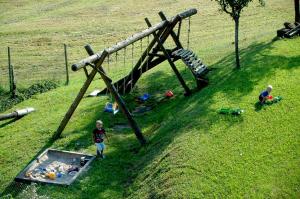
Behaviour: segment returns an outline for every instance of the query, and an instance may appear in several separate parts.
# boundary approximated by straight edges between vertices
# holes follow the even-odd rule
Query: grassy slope
[[[274,29],[279,28],[283,18],[289,18],[288,12],[293,10],[280,4],[284,1],[276,0],[271,3],[257,14],[257,9],[253,6],[245,14],[242,36],[243,45],[248,47],[243,50],[243,69],[239,71],[232,71],[231,37],[232,23],[223,15],[219,15],[215,5],[210,2],[197,4],[193,1],[187,1],[186,7],[195,6],[206,10],[194,19],[194,30],[196,37],[192,47],[203,56],[206,62],[219,69],[210,74],[211,86],[189,98],[179,95],[182,91],[168,67],[159,67],[143,78],[139,84],[140,92],[147,91],[164,90],[170,88],[174,89],[177,98],[162,104],[147,115],[138,119],[147,135],[150,143],[146,148],[138,150],[138,146],[133,135],[129,132],[118,133],[109,129],[111,137],[107,152],[108,158],[104,161],[96,161],[87,173],[70,188],[47,187],[40,189],[40,193],[59,198],[65,197],[78,198],[88,195],[92,198],[98,197],[117,198],[124,196],[131,197],[189,197],[212,196],[299,197],[299,134],[299,102],[297,94],[299,91],[300,39],[270,42]],[[44,147],[50,147],[94,153],[94,148],[90,139],[90,132],[96,119],[103,118],[107,126],[125,120],[120,115],[115,118],[109,115],[103,114],[101,110],[107,99],[84,99],[64,133],[64,138],[54,143],[48,141],[80,87],[82,78],[82,74],[73,76],[73,82],[71,86],[60,88],[22,103],[17,107],[32,106],[38,108],[37,112],[14,123],[0,122],[0,135],[1,139],[0,150],[0,191],[4,189],[17,173]],[[132,13],[127,9],[133,7],[133,2],[103,1],[93,9],[106,8],[110,11],[117,9],[121,11],[108,14],[116,18],[110,22],[103,20],[103,30],[99,25],[97,32],[88,21],[86,29],[78,29],[84,22],[78,20],[85,15],[92,16],[91,12],[85,12],[90,5],[77,1],[68,7],[46,11],[43,16],[30,14],[31,9],[48,7],[54,3],[46,2],[32,6],[32,1],[27,1],[23,10],[28,12],[16,12],[15,16],[3,14],[0,19],[6,21],[21,18],[25,19],[2,26],[7,30],[1,32],[1,38],[6,38],[4,46],[21,40],[17,33],[21,32],[25,42],[30,42],[29,38],[47,37],[56,39],[53,45],[65,39],[76,44],[95,41],[97,47],[105,46],[96,42],[105,42],[114,43],[116,38],[122,37],[132,30],[131,26],[138,27],[142,24],[142,16],[153,16],[158,10],[167,10],[169,14],[182,9],[177,6],[180,2],[170,1],[162,3],[158,9],[153,2],[147,2],[148,10],[143,6],[137,6],[141,12]],[[281,95],[285,98],[281,103],[266,108],[260,111],[255,111],[254,105],[259,91],[268,83],[274,86],[274,95]],[[216,114],[215,110],[224,106],[240,106],[247,111],[241,118],[224,117]],[[58,27],[59,21],[50,20],[53,15],[69,17],[70,23]],[[103,35],[98,36],[100,29],[104,32],[115,32],[108,40],[103,40]],[[37,27],[46,20],[54,24],[41,31]],[[97,17],[107,19],[108,12],[96,12]],[[150,82],[155,78],[159,80],[155,86]],[[82,51],[74,53],[74,57],[83,55]],[[95,81],[91,88],[96,87],[101,82]],[[45,50],[52,50],[50,46],[41,46]],[[71,15],[76,8],[78,15]],[[60,31],[66,32],[66,36],[61,36]],[[213,30],[207,28],[221,26]],[[267,21],[260,21],[263,16]],[[252,44],[253,39],[258,42]],[[13,5],[12,12],[16,9]],[[214,33],[215,39],[210,34]]]

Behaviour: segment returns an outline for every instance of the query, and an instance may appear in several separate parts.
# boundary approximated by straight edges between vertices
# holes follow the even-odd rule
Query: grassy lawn
[[[209,66],[215,68],[209,75],[211,85],[187,98],[182,95],[183,91],[170,68],[166,63],[152,70],[140,80],[134,94],[125,98],[131,107],[136,106],[131,97],[145,92],[162,93],[170,88],[175,92],[175,98],[158,104],[154,109],[145,115],[136,118],[146,136],[149,143],[146,147],[141,148],[130,130],[120,131],[113,130],[114,124],[127,121],[121,114],[113,116],[102,111],[109,97],[91,98],[84,98],[63,134],[63,138],[53,143],[50,139],[81,86],[84,79],[83,71],[72,75],[71,84],[34,97],[19,104],[11,110],[28,106],[34,106],[38,111],[17,121],[0,121],[0,192],[21,198],[25,198],[24,194],[13,193],[12,189],[20,188],[11,181],[38,153],[49,147],[53,148],[91,153],[95,153],[95,147],[92,142],[91,135],[95,120],[101,118],[104,122],[111,140],[107,144],[106,159],[94,161],[90,168],[71,187],[38,186],[37,191],[39,195],[45,195],[51,198],[221,198],[299,198],[300,165],[300,124],[299,78],[300,72],[300,39],[272,41],[275,32],[285,20],[292,20],[292,2],[287,3],[282,0],[275,0],[268,2],[265,8],[258,8],[255,4],[249,7],[242,19],[241,35],[242,49],[242,70],[233,70],[233,24],[226,15],[220,13],[215,3],[210,1],[200,2],[189,0],[183,5],[181,1],[143,1],[139,4],[132,0],[126,1],[100,1],[96,2],[74,1],[44,1],[39,3],[29,0],[15,3],[0,3],[1,7],[0,44],[21,49],[25,53],[19,58],[34,59],[36,46],[34,41],[41,38],[51,39],[49,46],[43,41],[39,47],[41,53],[50,54],[64,42],[73,46],[70,57],[72,63],[86,56],[81,46],[86,43],[91,43],[96,50],[110,45],[144,27],[143,17],[148,16],[158,22],[157,12],[163,9],[169,16],[190,7],[198,8],[200,13],[192,19],[192,49],[199,54]],[[258,110],[255,106],[258,94],[268,83],[274,86],[273,96],[283,96],[282,102]],[[219,108],[228,107],[240,107],[246,111],[241,117],[224,116],[216,113]],[[190,86],[195,86],[192,77],[179,61],[178,66]],[[57,63],[46,60],[44,56],[38,56],[42,63],[40,66],[50,70],[45,63],[52,67]],[[103,87],[103,83],[97,79],[92,84],[89,91],[95,88]],[[111,68],[110,73],[115,74],[121,67]],[[125,69],[129,69],[132,60],[128,60]],[[22,192],[22,188],[15,192]],[[122,76],[118,73],[114,76]]]

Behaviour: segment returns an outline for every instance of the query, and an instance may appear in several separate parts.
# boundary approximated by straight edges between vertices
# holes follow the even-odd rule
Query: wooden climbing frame
[[[113,46],[96,54],[89,45],[84,46],[89,56],[77,63],[72,65],[72,70],[77,71],[83,68],[87,76],[87,78],[74,101],[61,122],[54,136],[55,139],[59,138],[62,132],[68,123],[72,115],[83,97],[96,74],[99,73],[106,86],[106,88],[100,94],[106,94],[110,92],[115,100],[118,104],[120,109],[126,117],[137,138],[142,145],[146,144],[146,140],[136,122],[127,108],[119,93],[129,93],[142,75],[144,73],[163,62],[167,60],[185,92],[185,96],[191,95],[191,91],[187,85],[176,67],[175,62],[181,58],[177,56],[174,56],[173,52],[183,49],[179,36],[180,33],[181,23],[183,19],[189,18],[197,13],[197,9],[190,9],[173,17],[168,20],[162,11],[158,13],[162,20],[162,22],[152,26],[150,22],[147,18],[145,20],[149,28],[124,40]],[[128,75],[115,82],[109,77],[107,75],[103,67],[105,58],[122,49],[126,50],[126,48],[131,44],[133,48],[134,43],[143,39],[144,38],[148,38],[148,45]],[[165,42],[170,35],[175,44],[174,49],[167,49],[163,46]],[[88,75],[86,69],[89,65],[92,69]],[[177,34],[175,33],[174,29],[178,23],[179,24]],[[149,35],[153,35],[153,40],[149,42]]]

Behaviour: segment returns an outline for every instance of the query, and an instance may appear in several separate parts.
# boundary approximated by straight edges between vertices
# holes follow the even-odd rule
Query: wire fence
[[[10,61],[13,68],[14,73],[14,77],[17,88],[26,88],[35,83],[44,80],[49,80],[61,83],[67,81],[67,77],[66,62],[71,63],[69,59],[76,52],[76,48],[71,48],[67,46],[66,53],[65,51],[63,43],[59,49],[55,47],[46,51],[39,51],[38,46],[33,47],[29,50],[23,47],[19,47],[15,46],[10,48]],[[10,86],[9,58],[8,53],[8,47],[4,48],[0,48],[0,87],[4,90],[9,90]],[[67,53],[67,58],[64,54]]]

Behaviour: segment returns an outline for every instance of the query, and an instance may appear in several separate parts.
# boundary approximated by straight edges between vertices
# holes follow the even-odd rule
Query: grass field
[[[300,57],[300,39],[272,41],[277,29],[281,27],[283,22],[294,19],[292,1],[274,0],[267,3],[266,7],[261,8],[254,4],[243,13],[241,29],[242,70],[234,70],[233,42],[233,23],[226,15],[219,12],[216,3],[209,1],[143,1],[97,1],[46,1],[38,2],[30,0],[1,3],[0,46],[12,46],[25,52],[19,59],[33,60],[37,47],[43,55],[52,54],[63,43],[67,43],[75,49],[70,51],[70,59],[72,63],[86,56],[82,45],[89,42],[97,50],[115,43],[120,39],[146,27],[143,20],[146,16],[158,22],[157,12],[163,10],[170,16],[191,7],[199,8],[199,14],[192,19],[192,49],[199,54],[209,66],[215,68],[209,75],[210,86],[188,98],[182,95],[183,91],[168,65],[164,64],[152,70],[140,80],[136,89],[136,95],[144,92],[161,93],[171,88],[174,92],[175,98],[159,104],[155,109],[143,116],[136,118],[146,136],[149,143],[146,147],[141,148],[130,130],[118,132],[111,128],[115,123],[126,122],[121,114],[114,116],[102,112],[105,103],[110,100],[106,97],[96,98],[84,98],[63,134],[63,138],[53,143],[50,139],[81,86],[85,77],[82,71],[71,75],[71,84],[34,97],[19,104],[14,109],[29,106],[35,107],[38,111],[20,120],[0,122],[0,193],[9,194],[15,184],[10,184],[15,176],[40,152],[47,147],[91,153],[95,153],[95,148],[91,139],[91,131],[94,127],[95,120],[101,118],[104,122],[111,141],[107,143],[106,160],[96,160],[89,170],[70,187],[38,186],[37,193],[52,198],[293,198],[300,197],[300,153],[299,115],[300,111],[299,93]],[[283,96],[283,102],[270,106],[266,106],[259,110],[255,105],[258,93],[268,84],[272,84],[274,88],[273,95]],[[246,112],[240,117],[223,116],[216,113],[218,109],[226,106],[243,108]],[[195,86],[192,77],[179,61],[178,66],[190,86]],[[104,85],[100,80],[94,80],[89,91]],[[37,57],[52,66],[56,64],[44,56]],[[26,198],[20,189],[12,195],[21,198]],[[121,68],[110,69],[111,75]],[[130,107],[136,105],[127,97]],[[127,60],[128,70],[132,60]],[[186,35],[182,39],[186,43]]]

